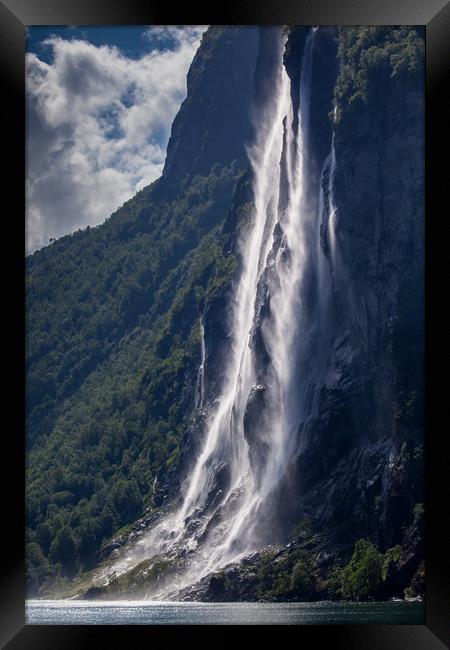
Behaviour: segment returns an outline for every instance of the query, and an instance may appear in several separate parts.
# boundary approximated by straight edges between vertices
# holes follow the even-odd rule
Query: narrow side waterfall
[[[269,541],[271,532],[267,517],[268,501],[301,448],[303,431],[315,408],[315,388],[327,360],[326,312],[331,280],[330,260],[326,258],[320,242],[322,214],[326,207],[330,221],[334,215],[332,188],[335,165],[334,143],[315,185],[309,181],[315,166],[311,164],[309,130],[314,48],[316,29],[312,28],[307,36],[302,57],[298,104],[293,102],[291,82],[283,64],[285,39],[280,30],[277,54],[277,73],[270,99],[259,117],[256,140],[248,150],[253,178],[253,213],[248,223],[243,225],[239,244],[240,272],[232,293],[228,360],[222,384],[214,402],[205,404],[204,369],[206,352],[203,325],[201,321],[201,361],[198,373],[195,404],[207,413],[203,443],[182,486],[178,506],[155,524],[113,568],[117,575],[143,560],[158,556],[175,559],[184,566],[173,579],[148,594],[149,598],[167,597],[211,572],[256,550]],[[335,232],[329,227],[330,246],[335,247]],[[324,177],[327,173],[330,186],[324,190]],[[317,187],[315,196],[311,197],[311,187]]]
[[[204,378],[205,366],[206,352],[204,336],[204,326],[201,318],[199,323],[200,335],[200,363],[198,371],[197,380],[195,399],[195,409],[199,409],[203,406],[204,394]]]
[[[333,133],[332,138],[331,151],[325,162],[322,174],[322,179],[326,184],[326,204],[327,212],[326,216],[329,242],[331,259],[336,263],[336,218],[337,208],[334,199],[334,190],[333,188],[336,170],[335,138]]]

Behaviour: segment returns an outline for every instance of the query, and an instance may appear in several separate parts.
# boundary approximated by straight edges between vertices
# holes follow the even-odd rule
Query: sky
[[[27,108],[26,133],[27,163],[26,186],[26,252],[31,253],[54,239],[82,228],[99,224],[138,191],[160,176],[162,171],[172,122],[186,94],[186,75],[205,28],[201,26],[45,27],[28,27],[26,62],[26,86]]]

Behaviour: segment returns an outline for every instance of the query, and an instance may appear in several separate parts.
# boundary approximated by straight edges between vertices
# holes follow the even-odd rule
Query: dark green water
[[[31,600],[26,603],[26,624],[59,625],[75,625],[108,624],[116,625],[189,624],[382,624],[424,624],[424,603],[408,602],[352,603],[333,603],[329,602],[307,603],[203,603],[195,602],[183,603],[173,602],[127,601],[105,602],[56,600]]]

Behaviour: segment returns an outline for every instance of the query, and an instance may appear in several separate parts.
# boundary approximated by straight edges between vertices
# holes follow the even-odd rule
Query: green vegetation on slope
[[[225,169],[216,165],[207,177],[198,177],[171,197],[156,183],[143,190],[100,227],[75,233],[34,254],[27,261],[27,390],[28,410],[27,507],[28,576],[30,589],[36,591],[45,580],[60,575],[70,576],[93,565],[100,545],[122,526],[136,519],[152,501],[155,479],[162,476],[178,459],[182,434],[193,407],[195,374],[200,352],[199,318],[208,303],[228,284],[235,262],[221,230],[240,171],[235,164]]]
[[[339,73],[334,95],[338,121],[343,111],[350,112],[357,109],[361,102],[367,104],[376,99],[381,100],[386,90],[386,84],[393,83],[400,77],[423,75],[424,67],[424,41],[416,28],[403,26],[398,28],[374,26],[354,27],[342,27],[339,32],[339,45],[338,49]]]

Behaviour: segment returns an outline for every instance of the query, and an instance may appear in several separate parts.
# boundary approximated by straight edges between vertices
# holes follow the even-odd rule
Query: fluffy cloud
[[[127,58],[116,47],[96,46],[83,40],[67,40],[55,37],[49,38],[45,44],[53,50],[53,60],[49,65],[32,52],[27,55],[27,252],[47,244],[50,238],[56,238],[80,228],[100,223],[134,193],[157,178],[162,170],[171,123],[186,93],[186,74],[205,28],[199,27],[153,27],[144,34],[153,48],[138,59]]]

